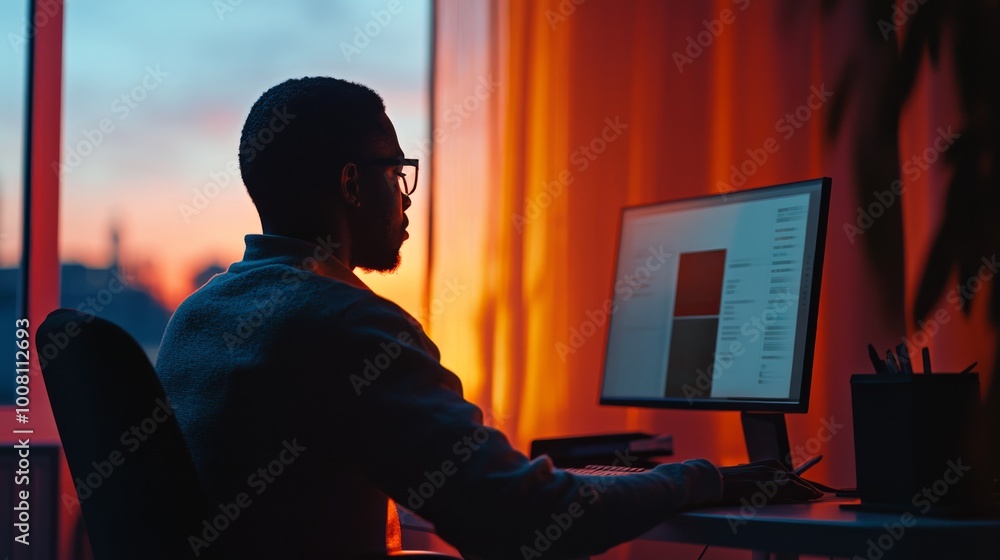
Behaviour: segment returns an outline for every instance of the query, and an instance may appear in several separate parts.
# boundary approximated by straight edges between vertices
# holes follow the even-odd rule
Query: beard
[[[358,245],[352,257],[354,264],[366,272],[390,273],[395,271],[401,263],[400,249],[403,241],[402,236],[402,228],[388,222],[384,229],[368,232]]]
[[[359,263],[357,267],[361,268],[364,272],[377,272],[385,274],[394,272],[400,266],[401,260],[401,255],[397,249],[393,257],[381,260],[364,263]]]

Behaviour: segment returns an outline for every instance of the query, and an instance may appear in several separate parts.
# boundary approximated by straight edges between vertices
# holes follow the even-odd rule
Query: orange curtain
[[[857,25],[867,14],[862,0],[838,2],[827,13],[816,3],[715,0],[710,2],[570,0],[469,2],[438,0],[436,7],[434,95],[434,260],[431,272],[431,334],[442,349],[443,362],[463,379],[468,397],[523,450],[537,437],[636,430],[674,434],[678,460],[699,456],[727,465],[747,460],[737,413],[630,409],[596,405],[607,326],[598,313],[611,293],[618,221],[623,206],[827,176],[834,178],[809,413],[787,416],[793,449],[799,457],[822,453],[826,458],[809,474],[833,486],[854,486],[854,466],[849,375],[871,370],[866,343],[885,348],[914,333],[909,310],[930,241],[939,220],[948,172],[943,163],[914,180],[904,175],[907,195],[889,211],[903,216],[901,240],[889,248],[902,254],[904,281],[895,292],[876,289],[884,272],[863,250],[871,235],[850,236],[844,225],[856,224],[859,208],[875,199],[859,195],[854,183],[856,151],[852,141],[871,108],[869,87],[882,71],[877,62],[865,65],[850,87],[841,81],[846,65],[859,63],[872,31]],[[904,116],[901,158],[932,144],[937,128],[953,117],[947,67],[933,72],[927,67]],[[954,320],[929,342],[941,368],[960,368],[978,358],[981,371],[991,371],[993,333],[986,326],[984,305],[968,320],[953,312]],[[839,96],[850,96],[837,118],[838,135],[828,135]]]

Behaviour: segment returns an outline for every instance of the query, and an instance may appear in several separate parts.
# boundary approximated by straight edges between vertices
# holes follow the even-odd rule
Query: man
[[[469,556],[509,558],[556,557],[594,554],[643,533],[672,512],[751,494],[757,481],[783,477],[781,499],[809,499],[818,493],[792,476],[764,466],[724,480],[718,469],[704,459],[660,466],[650,472],[614,478],[576,476],[555,468],[547,458],[531,461],[510,446],[503,433],[483,426],[481,410],[463,399],[460,379],[440,365],[438,349],[404,310],[371,292],[352,271],[357,268],[390,272],[398,265],[416,173],[405,171],[406,161],[380,96],[363,86],[328,77],[286,81],[264,93],[252,108],[243,129],[240,147],[241,175],[260,216],[264,235],[247,235],[244,259],[210,280],[179,307],[167,327],[156,366],[213,507],[229,515],[190,540],[197,553],[221,539],[240,557],[281,558],[336,558],[385,554],[389,497],[434,523],[438,534]]]

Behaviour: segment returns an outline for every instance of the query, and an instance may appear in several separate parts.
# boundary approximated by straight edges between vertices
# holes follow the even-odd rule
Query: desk
[[[794,558],[796,554],[812,554],[876,560],[933,558],[1000,559],[1000,520],[961,520],[925,517],[916,513],[904,520],[900,514],[865,512],[841,509],[840,504],[856,504],[857,500],[830,499],[804,504],[766,506],[753,513],[738,507],[705,508],[673,516],[639,538],[643,540],[690,543],[782,553],[778,558]],[[766,558],[766,553],[758,553],[755,557]]]
[[[688,543],[763,551],[781,554],[777,558],[794,558],[798,554],[812,554],[870,560],[950,558],[996,560],[1000,557],[1000,520],[959,520],[927,517],[914,514],[904,527],[901,515],[843,510],[840,504],[856,504],[858,500],[828,499],[805,504],[765,506],[751,516],[744,516],[739,507],[718,507],[701,509],[674,515],[642,536],[638,540]],[[431,536],[433,525],[401,509],[402,527]],[[767,558],[766,553],[758,552],[754,557]]]

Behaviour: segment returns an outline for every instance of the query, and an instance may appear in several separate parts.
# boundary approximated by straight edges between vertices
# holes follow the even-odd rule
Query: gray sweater
[[[718,501],[723,490],[719,470],[703,459],[659,466],[649,472],[612,478],[579,476],[554,468],[546,456],[532,461],[513,448],[501,432],[484,426],[480,409],[463,399],[460,378],[439,364],[439,351],[414,319],[395,304],[376,295],[328,251],[329,240],[313,243],[272,235],[246,235],[246,255],[185,300],[170,319],[155,365],[205,488],[210,509],[201,532],[188,540],[198,553],[223,541],[242,558],[336,558],[386,552],[388,498],[434,523],[437,533],[471,558],[551,558],[595,554],[644,533],[672,512]]]

